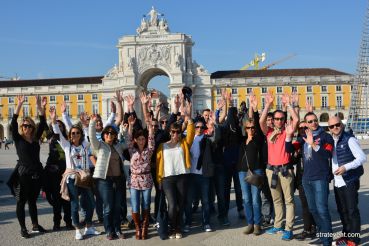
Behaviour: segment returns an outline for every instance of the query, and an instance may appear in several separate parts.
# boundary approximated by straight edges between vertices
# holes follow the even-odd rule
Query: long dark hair
[[[49,127],[49,132],[47,136],[47,138],[53,140],[53,139],[58,140],[60,139],[59,134],[56,134],[53,130],[51,123]],[[59,126],[61,132],[65,139],[68,139],[68,137],[65,125],[62,121],[58,120],[56,120],[58,125],[59,123],[62,127],[62,130]]]
[[[79,145],[82,145],[85,136],[83,131],[81,127],[79,126],[81,125],[76,124],[74,125],[70,128],[70,130],[68,134],[68,138],[71,143],[71,135],[72,129],[75,129],[79,130],[80,134]]]
[[[145,137],[146,140],[144,148],[146,148],[148,144],[148,131],[145,129],[138,129],[133,132],[133,139],[137,139],[141,136]],[[138,146],[136,142],[134,142],[134,146],[137,150],[138,148]]]

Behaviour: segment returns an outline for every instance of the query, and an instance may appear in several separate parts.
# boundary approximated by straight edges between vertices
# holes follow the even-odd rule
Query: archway
[[[329,114],[325,112],[321,114],[320,117],[320,122],[328,122],[329,118]]]

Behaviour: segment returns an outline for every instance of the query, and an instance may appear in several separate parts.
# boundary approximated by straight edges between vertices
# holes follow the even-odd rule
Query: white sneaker
[[[82,240],[83,238],[83,237],[79,229],[76,229],[75,234],[75,239],[78,240]]]
[[[212,230],[209,224],[205,225],[204,228],[205,232],[212,232]]]
[[[96,227],[91,227],[87,228],[87,226],[84,231],[84,235],[99,235],[102,233],[98,231],[94,228]]]
[[[175,238],[177,239],[181,239],[182,238],[182,234],[177,232],[176,234],[175,232]]]

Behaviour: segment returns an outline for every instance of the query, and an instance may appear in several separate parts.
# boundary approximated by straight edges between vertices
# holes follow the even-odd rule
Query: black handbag
[[[251,171],[248,160],[246,150],[244,147],[245,152],[244,156],[245,155],[248,168],[247,174],[245,178],[244,177],[245,182],[246,182],[259,188],[262,188],[264,181],[264,176],[259,175]]]
[[[162,192],[161,196],[160,194],[159,208],[157,216],[157,228],[158,234],[161,240],[169,239],[168,238],[168,213],[166,209],[165,202],[165,196],[163,192]]]

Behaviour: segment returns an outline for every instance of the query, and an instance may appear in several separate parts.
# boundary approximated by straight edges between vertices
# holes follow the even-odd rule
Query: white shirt
[[[197,168],[198,159],[200,155],[200,143],[204,136],[204,134],[200,135],[195,135],[190,151],[191,153],[191,163],[192,163],[190,172],[194,174],[198,174],[202,175],[202,167],[199,171]]]
[[[355,159],[352,161],[343,165],[347,171],[354,169],[362,165],[366,162],[366,158],[367,159],[365,154],[361,148],[359,142],[355,137],[351,137],[348,142],[348,145]],[[342,176],[343,175],[335,175],[335,171],[339,168],[337,159],[337,155],[336,151],[337,147],[337,143],[339,138],[339,136],[333,136],[335,147],[332,154],[332,171],[334,175],[334,182],[334,186],[339,188],[345,186],[346,184]],[[339,145],[338,148],[340,147]]]
[[[164,162],[164,177],[185,174],[189,173],[189,170],[185,168],[184,153],[184,152],[179,142],[174,148],[169,148],[168,144],[164,142],[163,146]]]

